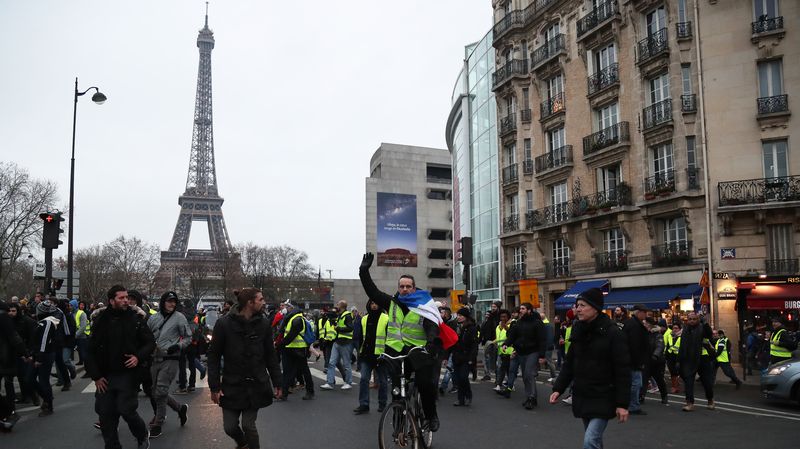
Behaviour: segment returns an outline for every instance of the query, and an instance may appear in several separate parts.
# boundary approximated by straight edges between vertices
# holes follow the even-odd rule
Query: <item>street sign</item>
[[[720,248],[721,259],[725,260],[726,259],[736,259],[736,248]]]
[[[33,279],[36,280],[44,280],[45,278],[45,271],[46,271],[44,263],[36,262],[33,271]]]
[[[713,272],[713,279],[717,280],[721,280],[730,279],[732,278],[731,274],[726,272]]]

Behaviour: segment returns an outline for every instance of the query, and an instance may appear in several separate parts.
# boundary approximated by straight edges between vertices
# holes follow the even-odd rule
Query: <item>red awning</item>
[[[747,296],[747,308],[750,310],[777,310],[800,309],[800,285],[796,284],[756,284]]]

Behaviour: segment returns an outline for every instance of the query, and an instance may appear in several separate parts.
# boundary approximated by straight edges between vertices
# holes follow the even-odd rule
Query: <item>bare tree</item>
[[[37,238],[41,233],[42,223],[38,216],[39,213],[52,210],[57,199],[55,183],[45,180],[32,179],[27,171],[12,163],[0,162],[0,297],[4,297],[6,281],[23,257],[26,247],[32,248],[38,247]]]
[[[241,244],[236,247],[236,252],[240,254],[242,270],[245,278],[249,285],[261,289],[265,289],[265,283],[269,275],[267,260],[267,248],[259,246],[251,242],[245,244]]]
[[[80,296],[83,300],[88,300],[95,301],[104,300],[104,295],[111,284],[111,266],[108,260],[103,246],[99,245],[94,245],[87,248],[80,249],[75,252],[74,257],[75,270],[80,273],[80,280],[79,284]]]
[[[104,255],[111,268],[111,277],[113,282],[122,284],[131,289],[137,289],[149,295],[152,289],[155,275],[160,265],[160,255],[159,248],[155,245],[148,244],[135,237],[127,238],[123,234],[103,246]]]
[[[266,248],[266,260],[269,276],[276,277],[285,280],[310,279],[315,273],[313,268],[308,262],[308,256],[306,252],[285,245]]]

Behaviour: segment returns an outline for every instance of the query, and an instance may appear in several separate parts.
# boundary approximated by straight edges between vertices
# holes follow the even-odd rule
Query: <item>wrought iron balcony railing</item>
[[[626,183],[621,183],[614,187],[614,188],[583,197],[579,203],[577,212],[582,215],[591,215],[597,211],[606,211],[614,207],[628,205],[632,204],[631,188]]]
[[[530,108],[525,108],[527,109],[522,109],[520,112],[522,122],[530,122],[531,120],[532,113]]]
[[[535,158],[536,173],[539,173],[568,164],[573,162],[572,145],[565,145]]]
[[[681,96],[681,108],[682,112],[696,112],[697,108],[696,98],[696,94],[685,94]]]
[[[513,163],[503,168],[502,175],[502,180],[504,185],[514,183],[518,181],[518,163]]]
[[[504,135],[511,132],[515,131],[517,127],[515,113],[512,113],[507,116],[502,118],[500,121],[500,135]]]
[[[676,190],[675,172],[672,168],[658,173],[653,176],[649,177],[644,180],[644,187],[645,197],[658,195],[667,196]]]
[[[619,63],[614,63],[587,78],[588,90],[588,95],[591,95],[606,88],[619,83]]]
[[[783,29],[783,16],[774,17],[770,17],[762,16],[756,21],[752,22],[751,26],[752,30],[752,34],[757,34]]]
[[[662,29],[642,40],[638,42],[637,46],[638,48],[638,62],[642,63],[667,51],[668,49],[668,37],[667,28],[662,28]]]
[[[781,95],[766,97],[762,97],[757,99],[758,114],[761,115],[788,111],[788,94]]]
[[[654,127],[658,125],[672,121],[672,100],[668,98],[643,109],[643,129],[646,130]]]
[[[515,264],[506,270],[507,272],[507,281],[518,281],[526,278],[526,267],[524,263],[522,264]]]
[[[583,216],[591,216],[599,212],[606,212],[615,207],[632,204],[631,189],[627,184],[619,184],[615,188],[590,195],[578,197],[569,201],[526,212],[526,229],[531,230],[535,228],[557,224],[575,218]]]
[[[571,275],[570,266],[570,262],[569,258],[565,258],[567,259],[551,260],[545,261],[545,278],[550,279],[564,277],[568,277]]]
[[[527,159],[523,161],[523,172],[525,175],[529,175],[533,174],[534,170],[534,161],[530,159]]]
[[[619,250],[617,251],[603,252],[595,255],[595,264],[596,272],[599,273],[615,272],[624,271],[628,269],[627,255],[625,250]]]
[[[583,150],[584,156],[588,156],[610,146],[629,141],[629,122],[619,122],[583,138]]]
[[[503,223],[503,233],[511,232],[519,230],[519,214],[512,214],[504,218]]]
[[[541,120],[543,120],[550,116],[565,110],[565,92],[559,92],[552,97],[545,101],[541,103],[540,110]]]
[[[585,16],[578,20],[577,25],[577,37],[580,37],[589,31],[593,29],[598,25],[618,12],[617,8],[617,4],[615,0],[609,0],[600,4]]]
[[[525,18],[523,12],[518,10],[514,10],[507,14],[493,26],[493,38],[496,43],[502,36],[512,29],[523,26],[525,22]]]
[[[683,265],[692,262],[691,250],[692,242],[683,240],[665,243],[660,245],[652,246],[652,265],[654,268]]]
[[[767,275],[791,275],[800,274],[800,264],[797,258],[793,259],[765,259],[765,270]]]
[[[729,206],[749,204],[762,204],[770,202],[777,202],[800,201],[800,176],[789,176],[785,177],[779,177],[723,182],[718,183],[719,206]]]
[[[692,37],[693,33],[692,24],[691,20],[687,22],[682,22],[676,23],[676,33],[678,39],[686,39]]]
[[[496,88],[511,78],[516,75],[521,76],[527,76],[528,72],[528,61],[523,59],[514,59],[507,62],[494,73],[492,75],[492,84],[493,88]]]
[[[548,40],[541,46],[534,50],[531,57],[531,64],[532,68],[535,68],[566,50],[566,40],[564,34],[559,34]]]
[[[687,168],[687,188],[691,190],[695,190],[700,188],[700,168]]]

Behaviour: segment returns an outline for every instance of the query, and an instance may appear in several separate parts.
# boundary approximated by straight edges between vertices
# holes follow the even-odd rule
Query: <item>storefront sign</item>
[[[736,259],[736,248],[721,248],[720,251],[721,255],[721,259],[725,260],[726,259]]]
[[[724,272],[713,272],[713,279],[718,280],[731,279],[732,277],[730,273]]]
[[[792,284],[800,284],[800,277],[788,277],[787,279],[787,283]]]
[[[786,301],[785,302],[784,309],[800,309],[800,300],[788,300]]]
[[[736,292],[719,292],[718,294],[718,298],[721,299],[736,299],[737,296]]]

